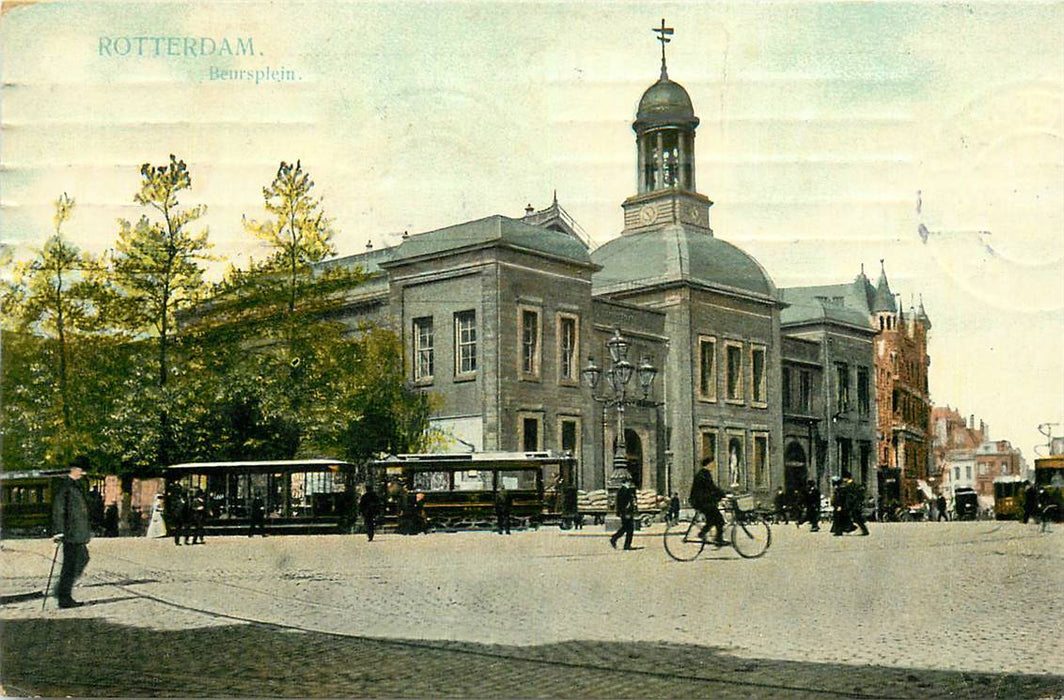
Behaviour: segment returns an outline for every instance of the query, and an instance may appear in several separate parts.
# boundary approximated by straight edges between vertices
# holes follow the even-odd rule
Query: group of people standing
[[[176,484],[167,493],[164,512],[168,534],[172,535],[176,546],[181,546],[182,537],[185,545],[196,544],[205,544],[205,526],[209,511],[209,504],[202,488],[189,491]]]

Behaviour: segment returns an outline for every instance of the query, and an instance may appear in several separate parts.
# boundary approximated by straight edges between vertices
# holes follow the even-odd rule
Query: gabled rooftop
[[[384,270],[404,263],[445,254],[498,246],[524,251],[546,257],[587,267],[592,267],[590,255],[582,241],[564,232],[538,226],[500,215],[494,215],[484,218],[410,236],[395,248],[393,258],[379,263]]]

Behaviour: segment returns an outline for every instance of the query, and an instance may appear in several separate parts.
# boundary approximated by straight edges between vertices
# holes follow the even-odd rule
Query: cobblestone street
[[[405,537],[386,534],[371,544],[360,536],[217,538],[197,547],[175,547],[170,540],[98,539],[90,545],[92,560],[75,596],[89,604],[77,610],[57,610],[51,599],[42,613],[40,595],[53,552],[48,540],[5,540],[2,553],[3,691],[8,695],[134,695],[556,697],[1058,697],[1064,695],[1064,645],[1058,607],[1064,584],[1064,528],[1043,534],[1016,522],[873,524],[871,538],[839,537],[775,526],[772,547],[762,560],[742,560],[730,550],[711,551],[685,565],[665,557],[658,528],[637,533],[635,552],[613,551],[600,527],[568,532],[547,529],[505,537],[482,531]]]

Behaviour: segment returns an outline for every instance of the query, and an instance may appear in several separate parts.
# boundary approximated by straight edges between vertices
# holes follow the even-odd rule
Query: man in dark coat
[[[375,491],[372,485],[367,485],[366,491],[360,498],[358,507],[365,526],[368,541],[372,541],[374,537],[376,520],[380,505],[380,500]]]
[[[816,483],[813,479],[809,479],[802,495],[804,500],[804,515],[798,519],[796,524],[799,528],[803,522],[809,522],[811,525],[811,532],[819,531],[819,526],[821,502],[821,495]]]
[[[175,545],[181,545],[180,539],[186,527],[187,511],[188,505],[182,488],[175,483],[167,495],[165,505],[166,524],[168,529],[173,536]]]
[[[89,561],[88,543],[92,536],[89,508],[80,480],[83,476],[86,459],[78,458],[71,465],[68,475],[62,479],[53,501],[52,522],[54,541],[62,543],[63,553],[63,562],[55,593],[60,608],[71,608],[83,605],[72,598],[72,589],[74,584],[84,571]]]
[[[201,488],[197,488],[189,503],[189,520],[190,526],[185,533],[185,543],[189,545],[189,536],[191,531],[192,544],[205,544],[205,525],[207,517],[207,502],[205,494]]]
[[[512,498],[508,491],[501,485],[495,496],[494,507],[497,520],[497,526],[496,530],[498,534],[511,534],[511,528],[510,519],[512,507]]]
[[[701,469],[695,474],[692,484],[689,500],[691,506],[702,513],[705,518],[705,524],[698,535],[703,539],[707,536],[710,526],[715,529],[716,535],[713,543],[718,547],[724,545],[723,534],[724,520],[719,508],[719,503],[726,493],[716,485],[712,475],[713,460],[710,456],[702,460]]]
[[[947,509],[947,502],[944,494],[939,494],[936,500],[936,508],[938,512],[937,517],[937,521],[940,522],[944,520],[948,522],[949,521],[949,517]]]
[[[616,550],[618,540],[623,535],[625,539],[624,544],[624,550],[631,550],[634,533],[634,521],[637,509],[634,485],[629,477],[622,484],[616,495],[616,515],[621,519],[621,524],[618,530],[610,537],[610,545]]]
[[[1038,492],[1035,486],[1028,481],[1026,484],[1024,492],[1024,508],[1023,523],[1026,524],[1038,514]]]
[[[868,536],[869,532],[865,522],[863,512],[865,493],[864,486],[854,481],[850,472],[844,472],[843,477],[845,506],[850,524],[850,531],[854,525],[860,529],[860,535]]]
[[[855,529],[850,517],[850,498],[848,486],[841,476],[832,477],[833,491],[831,501],[833,517],[831,532],[833,536],[841,536]]]
[[[787,496],[782,487],[778,487],[777,492],[774,498],[775,516],[777,522],[781,522],[789,525],[788,502]]]
[[[261,536],[266,537],[267,535],[265,522],[266,520],[266,510],[264,500],[259,494],[253,497],[251,508],[248,538],[252,537],[257,530]]]

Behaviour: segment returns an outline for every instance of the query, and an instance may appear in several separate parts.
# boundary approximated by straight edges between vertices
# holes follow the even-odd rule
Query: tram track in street
[[[104,568],[97,569],[92,576],[92,585],[112,587],[132,597],[186,613],[201,616],[212,621],[252,626],[269,632],[309,634],[378,645],[418,653],[428,652],[540,667],[547,669],[566,669],[576,672],[606,673],[631,679],[653,679],[660,682],[706,684],[741,689],[760,694],[793,693],[809,697],[885,698],[893,697],[880,694],[862,694],[851,689],[841,690],[805,685],[751,681],[703,674],[629,668],[555,658],[540,658],[492,649],[470,649],[467,642],[392,639],[319,629],[303,625],[259,619],[243,615],[222,612],[205,607],[183,603],[135,588],[144,584],[193,583],[202,579],[192,577],[176,579],[168,572],[152,569],[133,559],[108,553],[94,559],[109,558],[133,565],[153,578],[130,579],[124,574]],[[213,584],[244,594],[252,593],[284,603],[349,612],[347,607],[278,594],[230,582],[214,580]],[[168,674],[161,681],[173,683],[172,687],[179,687],[183,681],[194,679],[193,675]],[[155,686],[134,684],[127,686],[133,693],[145,694],[159,689]],[[62,683],[62,678],[40,678],[43,683]],[[85,687],[110,688],[114,685],[89,684]]]

